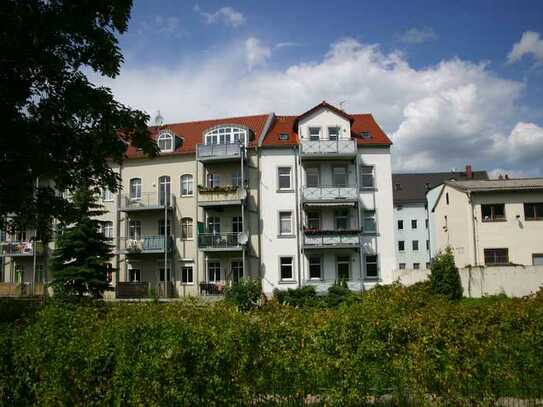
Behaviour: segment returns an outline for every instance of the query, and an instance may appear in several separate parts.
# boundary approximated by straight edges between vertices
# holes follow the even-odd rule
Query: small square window
[[[328,131],[329,140],[334,141],[338,140],[339,136],[339,127],[330,127],[329,126]]]
[[[404,263],[399,263],[399,268],[400,270],[404,270],[406,268],[406,264]]]
[[[430,262],[427,262],[426,264],[426,268],[428,271],[431,267]]]
[[[281,141],[285,141],[288,140],[288,134],[286,133],[280,133],[279,138]]]
[[[420,269],[420,263],[413,263],[413,269],[417,270]]]
[[[368,131],[362,131],[361,133],[361,137],[365,139],[371,138],[370,137],[370,132]]]
[[[310,127],[309,130],[309,137],[311,141],[319,141],[320,139],[320,131],[321,131],[320,127]]]

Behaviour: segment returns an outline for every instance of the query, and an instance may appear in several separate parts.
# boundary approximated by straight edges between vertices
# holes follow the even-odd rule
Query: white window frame
[[[316,229],[320,230],[322,227],[322,213],[319,211],[308,211],[306,216],[307,220],[306,226],[311,229]],[[315,220],[318,219],[318,227],[314,228],[310,225],[310,220]],[[316,216],[309,216],[311,215],[318,215]]]
[[[218,260],[212,259],[214,260],[209,260],[207,263],[206,271],[207,277],[207,281],[210,283],[217,283],[221,281],[222,273],[222,265],[220,261]],[[211,272],[210,274],[211,269],[210,266],[212,265],[218,265],[218,279],[215,277],[217,277],[216,272],[217,270],[214,268],[213,280],[211,277]]]
[[[368,279],[373,279],[371,280],[379,279],[379,256],[376,254],[365,254],[364,257],[364,261],[365,277]],[[368,276],[367,271],[368,267],[368,264],[375,264],[376,268],[376,276]],[[368,257],[375,257],[375,262],[368,262]]]
[[[206,232],[212,234],[217,235],[221,233],[221,218],[218,216],[208,216],[206,220]]]
[[[350,230],[351,228],[351,211],[348,209],[337,209],[334,213],[334,230],[338,231],[341,230]],[[338,225],[338,219],[342,219],[344,218],[345,220],[345,228],[339,228]],[[345,213],[345,215],[341,215],[341,213]]]
[[[311,141],[319,141],[321,138],[321,127],[311,126],[309,127],[308,128],[308,139]],[[319,134],[312,134],[312,130],[317,130],[317,133]]]
[[[236,279],[235,274],[235,269],[237,272],[241,271],[241,274],[238,274],[236,282],[237,281],[238,281],[244,277],[243,260],[239,258],[232,258],[230,262],[230,268],[232,279],[234,280]],[[238,266],[234,267],[234,265],[235,264]]]
[[[220,177],[218,174],[214,173],[208,172],[206,178],[206,186],[209,188],[219,187],[220,185]]]
[[[130,219],[129,222],[129,231],[128,229],[129,235],[129,239],[132,240],[140,240],[142,239],[141,228],[141,221],[139,220]]]
[[[306,167],[306,186],[309,187],[319,187],[321,184],[320,168],[321,167],[317,166]],[[316,177],[316,183],[313,184],[309,182],[310,178],[311,177]]]
[[[129,188],[130,200],[140,200],[142,196],[142,179],[138,177],[130,179],[129,184]]]
[[[322,255],[309,255],[308,258],[308,279],[312,281],[319,281],[323,279],[322,259]],[[311,266],[317,264],[313,262],[316,259],[318,259],[319,271],[319,276],[317,277],[312,277],[311,274]]]
[[[114,195],[107,187],[102,190],[102,201],[105,202],[112,202],[114,199]]]
[[[248,138],[248,133],[247,129],[239,126],[227,125],[229,126],[223,126],[217,127],[208,131],[205,136],[205,145],[230,144],[234,144],[239,143],[244,146],[248,145],[247,144]]]
[[[157,140],[157,144],[161,152],[172,152],[174,149],[174,135],[169,132],[165,131],[160,133]],[[162,148],[161,145],[162,142],[167,143],[169,142],[169,148],[166,147]]]
[[[289,237],[294,235],[293,220],[293,212],[288,210],[283,211],[283,210],[278,212],[279,227],[279,231],[278,235],[281,236],[289,236]],[[283,222],[282,215],[283,215],[287,213],[289,217],[288,221],[289,229],[291,229],[287,232],[283,232]]]
[[[336,187],[347,187],[348,183],[348,171],[347,167],[343,166],[333,166],[332,171],[332,185]],[[336,175],[340,176],[344,175],[344,183],[337,183],[336,180]]]
[[[336,276],[338,280],[340,279],[339,272],[339,268],[340,264],[346,264],[348,267],[348,276],[347,281],[350,281],[352,277],[352,270],[353,272],[351,265],[352,257],[348,255],[339,255],[341,256],[336,256]]]
[[[327,130],[328,130],[328,139],[332,141],[334,141],[339,140],[340,136],[340,127],[338,126],[329,126]],[[331,132],[331,130],[335,130],[337,133],[333,136],[337,137],[334,139],[330,137],[334,135]]]
[[[277,167],[277,190],[280,191],[293,191],[292,178],[292,167],[288,166],[279,166],[281,167]],[[280,181],[282,177],[287,177],[287,174],[281,174],[281,170],[288,170],[288,177],[289,183],[288,187],[281,187],[281,183]]]
[[[180,179],[181,189],[180,193],[181,197],[190,197],[194,195],[194,188],[193,175],[191,174],[183,174]]]
[[[130,266],[128,270],[128,281],[131,282],[141,282],[141,268],[139,267],[134,267]],[[137,278],[133,278],[133,274],[136,274],[137,271]]]
[[[184,285],[194,285],[194,269],[193,265],[183,265],[181,269],[181,284]],[[189,274],[186,273],[186,270],[190,270],[190,279],[188,278]]]
[[[278,260],[279,273],[279,277],[280,281],[287,282],[291,282],[295,281],[295,270],[294,257],[292,256],[279,256]],[[290,278],[283,278],[282,273],[282,268],[283,266],[282,259],[290,259],[290,264],[291,274]],[[286,267],[289,264],[285,264]]]
[[[193,230],[194,226],[193,218],[189,217],[183,217],[181,220],[181,239],[184,240],[193,240],[194,234]]]
[[[363,219],[363,229],[364,233],[377,233],[377,224],[376,211],[374,210],[364,210]],[[366,229],[366,221],[368,220],[372,220],[373,222],[374,228],[372,229]]]
[[[241,187],[243,186],[243,182],[240,170],[235,170],[232,174],[231,181],[232,179],[232,185],[235,186]]]
[[[113,237],[113,222],[111,221],[104,221],[103,224],[102,232],[105,237],[108,238],[112,239]]]
[[[238,215],[232,217],[232,232],[235,233],[239,233],[243,232],[243,220],[242,216]]]
[[[375,166],[371,165],[361,165],[360,168],[360,189],[374,189],[375,187]],[[364,181],[364,177],[369,177],[367,176],[371,177],[372,183],[371,181],[371,185],[367,185]]]

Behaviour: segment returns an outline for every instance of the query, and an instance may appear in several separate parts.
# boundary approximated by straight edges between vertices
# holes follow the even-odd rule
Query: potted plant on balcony
[[[223,193],[236,192],[239,188],[239,186],[233,185],[219,186],[209,187],[201,185],[198,185],[198,191],[203,194],[208,193]]]

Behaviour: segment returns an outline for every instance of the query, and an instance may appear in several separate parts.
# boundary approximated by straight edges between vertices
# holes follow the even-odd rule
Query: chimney
[[[472,167],[471,165],[466,165],[465,168],[465,172],[466,176],[468,179],[472,179],[473,178],[473,174]]]

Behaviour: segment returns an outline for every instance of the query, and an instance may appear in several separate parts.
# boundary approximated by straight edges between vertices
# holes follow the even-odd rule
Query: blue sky
[[[171,122],[274,111],[280,114],[298,114],[324,99],[335,104],[343,101],[348,112],[371,112],[394,141],[393,156],[394,169],[401,171],[443,170],[462,167],[468,160],[478,168],[520,176],[543,175],[543,1],[346,1],[203,1],[193,2],[136,0],[128,32],[119,39],[127,61],[116,80],[95,79],[99,83],[108,85],[122,102],[155,115],[158,109]]]

